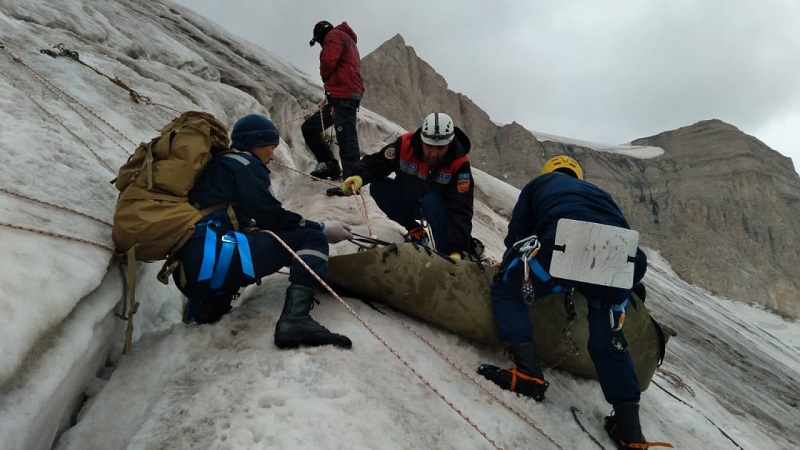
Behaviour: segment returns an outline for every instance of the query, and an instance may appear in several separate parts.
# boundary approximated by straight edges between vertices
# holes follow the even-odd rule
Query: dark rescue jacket
[[[190,202],[201,209],[220,204],[232,204],[240,229],[255,227],[278,231],[301,227],[321,229],[319,222],[307,221],[299,214],[284,209],[280,201],[273,195],[270,177],[270,171],[264,163],[251,153],[243,151],[216,156],[205,168],[189,193]],[[210,219],[219,219],[222,225],[222,231],[233,229],[233,224],[223,208],[203,218],[201,222]],[[199,226],[195,234],[204,234],[203,228]]]
[[[622,212],[609,193],[587,181],[578,179],[569,175],[555,172],[537,176],[522,189],[508,226],[508,233],[504,241],[507,249],[512,247],[515,242],[533,234],[537,235],[542,246],[537,257],[544,269],[549,272],[558,221],[562,218],[601,224],[630,229],[629,225]],[[638,248],[634,273],[634,283],[640,281],[646,270],[646,255]]]
[[[471,247],[471,240],[474,194],[474,182],[468,156],[471,146],[470,140],[460,128],[455,127],[455,137],[447,154],[440,165],[436,167],[429,167],[423,160],[423,155],[420,128],[412,133],[406,133],[374,154],[365,156],[353,168],[353,175],[360,175],[365,185],[375,180],[383,178],[394,172],[399,186],[398,194],[415,201],[421,201],[425,195],[432,192],[441,196],[447,206],[448,226],[446,248],[448,252],[457,252],[468,251]]]

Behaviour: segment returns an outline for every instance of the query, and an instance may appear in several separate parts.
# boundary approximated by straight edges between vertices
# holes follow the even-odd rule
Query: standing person
[[[189,201],[201,210],[218,208],[198,221],[191,239],[175,254],[183,267],[173,274],[177,286],[190,300],[184,320],[188,322],[214,323],[231,310],[231,302],[240,288],[254,283],[286,266],[290,268],[289,283],[282,312],[275,329],[274,342],[279,348],[290,348],[302,345],[316,346],[330,344],[349,349],[352,344],[349,338],[329,331],[309,316],[319,282],[271,235],[258,230],[271,230],[300,256],[302,260],[323,280],[327,277],[329,244],[352,238],[349,225],[336,221],[314,222],[284,208],[273,194],[268,163],[273,159],[275,149],[279,144],[279,133],[274,124],[263,116],[252,114],[238,120],[231,132],[231,148],[238,151],[221,153],[214,157],[203,170],[189,193]],[[245,232],[236,232],[241,227]]]
[[[306,119],[301,128],[306,144],[317,160],[317,165],[310,175],[325,179],[339,179],[343,172],[345,177],[351,175],[353,165],[359,161],[360,153],[356,123],[356,115],[365,89],[361,71],[361,65],[356,34],[346,22],[334,27],[329,21],[320,21],[315,25],[310,45],[321,44],[320,59],[320,75],[324,85],[327,104]],[[332,125],[334,126],[342,163],[342,168],[333,154],[329,144],[322,136],[322,131]],[[343,195],[338,187],[330,189],[329,195]]]
[[[430,113],[423,121],[421,126],[414,132],[406,133],[374,154],[365,156],[353,168],[353,175],[345,179],[342,188],[345,195],[351,195],[365,185],[371,183],[371,195],[384,213],[390,218],[406,228],[409,240],[420,240],[425,232],[416,220],[423,218],[431,225],[436,251],[459,259],[466,254],[476,256],[471,236],[474,198],[474,183],[468,156],[471,146],[470,140],[462,130],[455,126],[450,116],[444,113]],[[393,172],[397,174],[393,180],[387,176]]]
[[[548,385],[545,381],[527,305],[523,299],[522,282],[526,269],[514,246],[517,242],[533,235],[537,236],[541,247],[529,265],[535,300],[572,287],[585,296],[589,306],[587,318],[589,326],[588,351],[595,366],[601,388],[607,401],[612,405],[614,412],[606,420],[606,429],[613,440],[622,448],[628,448],[628,444],[645,442],[640,426],[639,413],[640,387],[622,330],[625,306],[631,295],[631,290],[550,277],[551,258],[553,254],[558,219],[569,219],[629,229],[629,225],[618,206],[607,192],[584,180],[582,167],[572,157],[558,156],[546,161],[539,175],[523,188],[513,211],[505,242],[507,249],[500,272],[491,287],[491,300],[500,340],[510,343],[509,352],[515,367],[508,369],[486,364],[479,367],[478,372],[501,387],[543,402]],[[647,263],[645,254],[637,246],[632,283],[637,284],[645,274]]]

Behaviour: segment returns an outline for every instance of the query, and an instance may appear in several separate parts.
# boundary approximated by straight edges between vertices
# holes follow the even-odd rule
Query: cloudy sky
[[[362,57],[399,32],[421,57],[447,79],[450,89],[468,96],[500,123],[515,121],[534,131],[615,145],[712,118],[726,121],[793,159],[796,170],[800,163],[800,24],[800,2],[793,0],[699,0],[539,1],[415,0],[395,2],[361,0],[316,2],[292,0],[229,0],[224,3],[213,0],[178,0],[185,5],[305,71],[317,75],[319,47],[308,47],[314,22],[324,19],[336,24],[346,20],[357,32]]]

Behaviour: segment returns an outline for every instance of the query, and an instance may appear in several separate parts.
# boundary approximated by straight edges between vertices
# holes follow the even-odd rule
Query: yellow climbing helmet
[[[555,171],[564,172],[574,176],[579,179],[583,180],[583,171],[579,163],[571,157],[564,155],[559,155],[548,160],[544,165],[540,173],[545,174]]]

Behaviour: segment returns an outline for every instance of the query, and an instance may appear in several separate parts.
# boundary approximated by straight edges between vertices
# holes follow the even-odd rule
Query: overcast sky
[[[318,47],[308,47],[313,25],[322,18],[336,24],[346,20],[356,32],[362,57],[399,32],[414,51],[448,81],[450,89],[468,96],[498,123],[515,121],[533,131],[610,144],[621,143],[713,118],[728,122],[794,160],[796,171],[800,163],[800,2],[794,0],[713,0],[531,1],[419,0],[396,2],[361,0],[315,2],[296,0],[228,0],[224,3],[213,0],[181,0],[177,1],[264,48],[311,75],[318,74]]]

